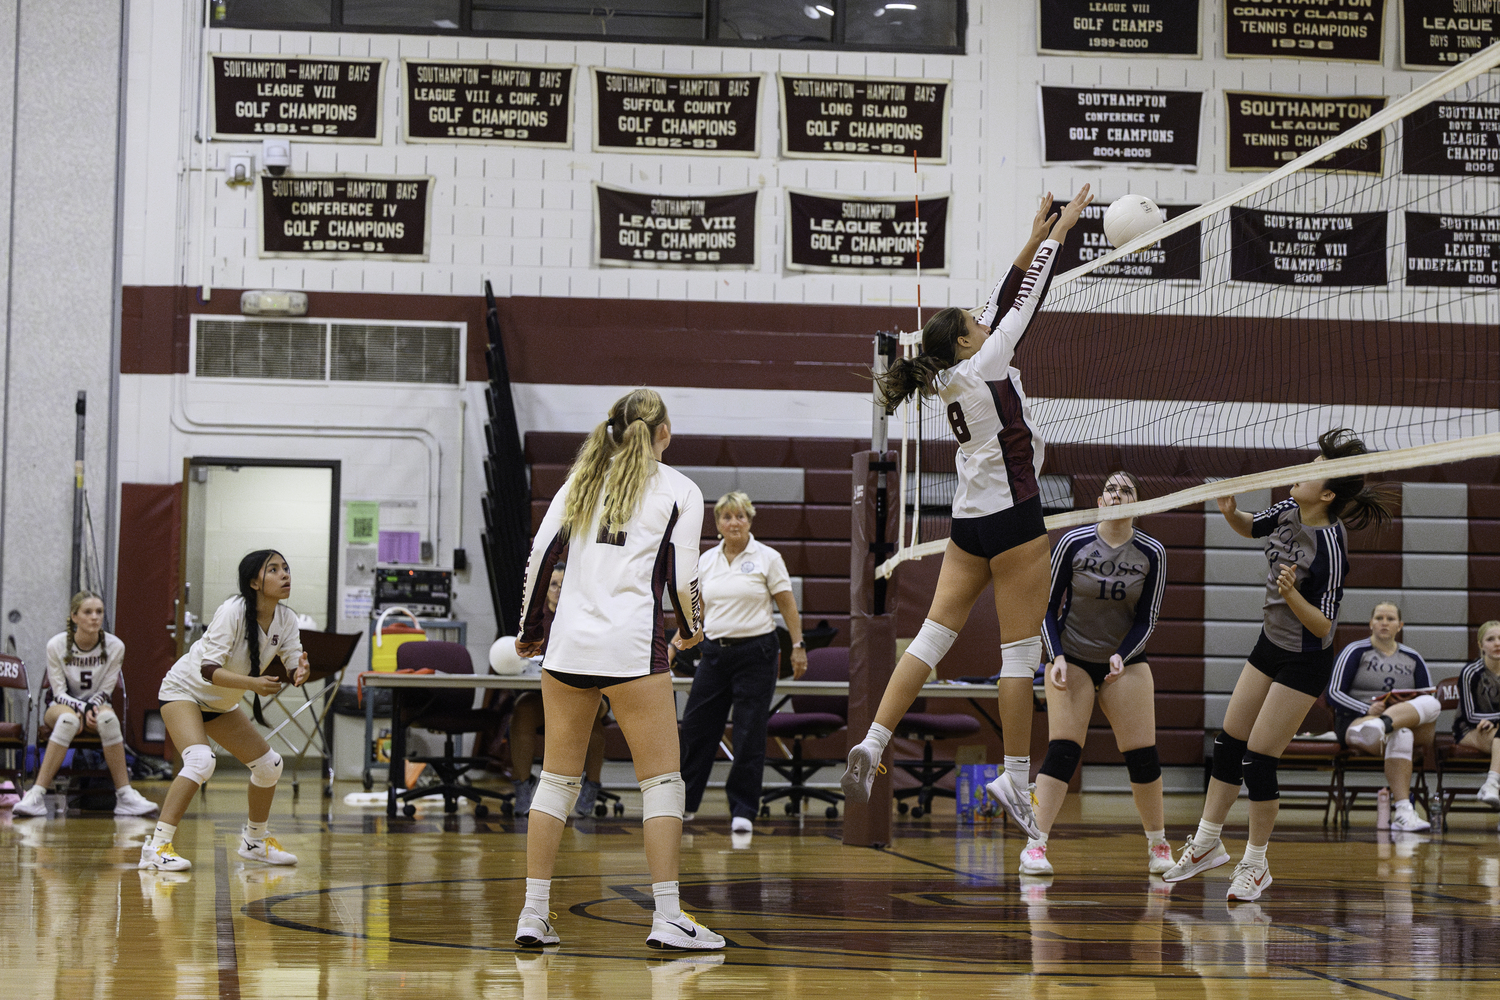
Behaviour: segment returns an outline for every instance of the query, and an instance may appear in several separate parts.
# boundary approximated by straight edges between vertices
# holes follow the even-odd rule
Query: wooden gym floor
[[[732,841],[723,815],[689,823],[683,849],[683,905],[731,942],[722,954],[665,957],[644,947],[652,902],[641,847],[638,800],[624,819],[588,819],[569,827],[552,894],[562,947],[522,953],[510,941],[524,889],[524,823],[426,809],[410,821],[342,806],[343,784],[329,813],[317,794],[279,794],[271,830],[302,861],[295,869],[270,869],[234,855],[245,799],[233,779],[196,799],[175,840],[196,867],[182,874],[138,872],[134,863],[154,821],[75,813],[52,821],[0,819],[0,998],[475,998],[530,1000],[853,997],[849,990],[873,990],[880,998],[1232,998],[1379,997],[1454,1000],[1500,997],[1500,843],[1491,814],[1456,815],[1446,837],[1377,836],[1368,812],[1345,839],[1324,833],[1316,813],[1287,813],[1270,852],[1275,883],[1259,904],[1224,905],[1229,867],[1171,888],[1145,875],[1145,845],[1126,795],[1093,795],[1072,799],[1052,840],[1053,880],[1022,879],[1014,873],[1021,840],[997,824],[958,827],[950,811],[916,821],[897,819],[895,843],[886,851],[843,847],[838,820],[762,819],[746,844]],[[1169,834],[1178,845],[1196,820],[1199,798],[1168,799]],[[1235,857],[1243,846],[1243,803],[1226,827]],[[147,784],[141,790],[158,801],[166,788]]]

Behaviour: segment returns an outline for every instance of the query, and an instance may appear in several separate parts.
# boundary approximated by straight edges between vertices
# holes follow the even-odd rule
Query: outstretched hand
[[[1083,209],[1092,202],[1093,198],[1089,184],[1084,184],[1078,193],[1065,207],[1052,229],[1051,238],[1060,243],[1064,242],[1067,234],[1080,219]]]
[[[1053,225],[1059,218],[1057,214],[1052,212],[1053,196],[1050,191],[1043,195],[1033,221],[1030,242],[1033,246],[1039,245],[1047,236]]]

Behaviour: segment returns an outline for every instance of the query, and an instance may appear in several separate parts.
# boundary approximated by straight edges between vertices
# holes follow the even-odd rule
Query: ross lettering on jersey
[[[1146,563],[1135,564],[1107,559],[1099,560],[1097,551],[1075,563],[1075,572],[1094,573],[1102,577],[1127,576],[1144,576],[1148,568]]]

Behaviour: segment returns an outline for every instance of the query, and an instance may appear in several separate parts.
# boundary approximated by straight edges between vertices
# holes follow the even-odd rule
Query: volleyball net
[[[1306,116],[1305,102],[1339,102],[1360,121],[1301,155],[1263,138],[1284,165],[1207,204],[1162,204],[1168,223],[1113,251],[1102,239],[1103,196],[1073,231],[1059,259],[1079,262],[1058,277],[1015,357],[1048,458],[1040,486],[1049,529],[1166,511],[1223,496],[1288,485],[1310,476],[1318,435],[1333,427],[1352,427],[1372,453],[1317,466],[1317,477],[1381,473],[1500,455],[1500,164],[1500,83],[1491,72],[1500,64],[1499,43],[1435,77],[1403,98],[1307,98],[1290,95],[1230,94],[1230,114]],[[914,397],[889,417],[889,446],[901,453],[899,545],[876,572],[884,578],[903,561],[943,552],[949,530],[957,448],[939,400]],[[1092,505],[1106,475],[1124,468],[1142,480],[1144,500],[1103,512]],[[920,351],[920,330],[898,337],[905,357]]]

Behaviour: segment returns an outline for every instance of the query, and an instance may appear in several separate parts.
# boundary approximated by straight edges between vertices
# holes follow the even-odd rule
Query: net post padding
[[[1310,166],[1327,156],[1385,128],[1411,113],[1500,65],[1500,41],[1439,75],[1370,117],[1333,137],[1274,171],[1223,196],[1182,214],[1098,258],[1057,276],[1052,283],[1053,289],[1060,288],[1128,255],[1139,252],[1169,236],[1188,228]]]
[[[893,508],[899,506],[899,487],[880,466],[895,466],[896,452],[863,451],[852,455],[849,697],[846,730],[849,746],[862,739],[873,722],[885,689],[896,667],[896,588],[888,573],[878,575],[887,580],[883,602],[877,601],[876,546],[895,537],[896,520]],[[846,801],[842,843],[853,846],[882,846],[892,842],[892,747],[888,747],[884,759],[888,773],[876,775],[867,804]],[[881,476],[887,476],[888,497],[883,534],[878,523],[877,499]]]

